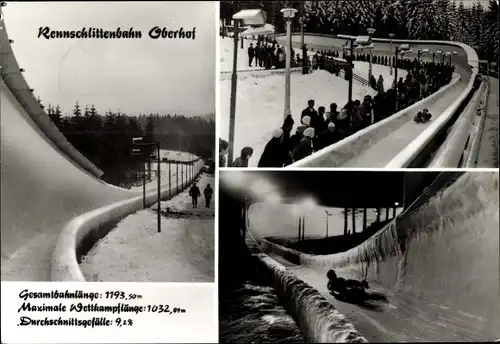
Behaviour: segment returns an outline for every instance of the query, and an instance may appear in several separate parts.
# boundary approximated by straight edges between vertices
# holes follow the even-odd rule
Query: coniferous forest
[[[67,140],[88,159],[104,172],[103,179],[108,182],[125,187],[133,185],[137,180],[137,172],[141,170],[141,161],[143,157],[132,156],[132,137],[143,137],[146,142],[160,141],[161,149],[188,152],[206,159],[212,158],[212,154],[215,149],[215,122],[213,117],[187,117],[175,114],[154,114],[134,116],[109,110],[102,114],[98,111],[94,105],[83,107],[76,102],[71,115],[63,115],[62,111],[59,106],[49,105],[46,109],[48,115]]]
[[[499,35],[498,27],[499,17],[498,0],[490,0],[488,9],[476,0],[336,0],[314,1],[232,1],[221,1],[220,16],[226,23],[230,23],[231,17],[239,9],[260,8],[268,12],[268,21],[276,27],[277,32],[285,32],[285,26],[284,20],[279,10],[286,7],[297,8],[299,12],[292,22],[292,30],[296,32],[300,31],[300,11],[304,11],[304,31],[309,33],[362,35],[366,33],[366,29],[371,27],[376,29],[374,37],[383,38],[389,38],[389,33],[395,33],[394,39],[439,40],[455,41],[468,44],[478,52],[480,58],[498,63]]]

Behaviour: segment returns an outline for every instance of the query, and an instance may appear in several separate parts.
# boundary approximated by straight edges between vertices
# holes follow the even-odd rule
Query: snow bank
[[[281,127],[284,117],[284,76],[275,75],[264,78],[248,78],[239,82],[237,88],[234,158],[238,157],[242,147],[249,146],[255,150],[248,166],[257,166],[258,162],[266,144],[270,140],[272,131],[277,127]],[[301,111],[306,107],[308,99],[315,99],[316,107],[324,106],[328,109],[330,103],[336,102],[339,106],[344,106],[348,98],[348,81],[322,70],[319,70],[307,75],[291,74],[291,112],[297,126],[300,122]],[[220,122],[221,137],[227,140],[229,136],[229,114],[231,81],[226,79],[220,83]],[[373,96],[377,93],[373,89],[353,84],[353,99],[361,99],[368,94]]]
[[[155,211],[148,209],[140,211],[125,218],[110,232],[91,249],[80,265],[85,277],[89,281],[124,282],[214,282],[214,208],[207,209],[200,203],[198,209],[191,209],[191,203],[187,189],[169,201],[161,202],[161,209],[170,208],[170,211],[162,216],[162,233],[157,233],[157,215]],[[213,185],[214,177],[203,174],[199,184],[201,192],[207,183]]]
[[[302,333],[308,342],[321,343],[346,342],[368,342],[356,330],[353,325],[328,302],[324,298],[317,290],[311,287],[299,279],[290,271],[262,252],[251,233],[246,231],[245,242],[250,251],[258,260],[261,264],[262,271],[272,283],[279,295],[288,313],[291,314],[297,323]]]
[[[281,298],[288,312],[293,315],[304,336],[309,342],[316,343],[355,342],[360,344],[368,341],[359,334],[352,324],[329,303],[321,295],[317,290],[311,287],[297,277],[283,266],[264,254],[256,255],[270,272],[272,276],[273,286],[277,291]]]

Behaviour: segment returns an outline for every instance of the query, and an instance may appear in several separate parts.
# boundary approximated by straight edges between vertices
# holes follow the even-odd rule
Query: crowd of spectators
[[[350,100],[342,107],[335,103],[315,108],[315,102],[312,98],[301,114],[301,122],[292,136],[294,121],[291,115],[287,117],[280,128],[275,129],[259,160],[258,167],[283,167],[300,160],[319,150],[337,142],[373,124],[391,116],[397,112],[432,94],[442,87],[451,82],[454,70],[452,65],[439,62],[425,62],[407,58],[400,58],[397,62],[397,69],[408,71],[406,76],[393,81],[391,89],[384,90],[384,81],[381,75],[377,79],[373,76],[366,82],[378,93],[374,96],[367,95],[362,99]],[[269,37],[259,36],[256,45],[251,44],[249,50],[249,64],[255,63],[266,68],[283,68],[286,60],[285,49],[274,41],[270,42]],[[338,76],[342,68],[339,59],[350,61],[369,61],[369,54],[355,54],[351,57],[336,50],[324,50],[308,53],[304,46],[303,55],[312,55],[306,64],[308,73],[320,69],[325,70]],[[234,163],[240,167],[248,166],[248,160],[253,154],[252,147],[245,147]],[[371,63],[394,67],[396,61],[395,57],[373,55]],[[292,51],[293,66],[301,66],[301,56]],[[345,70],[344,75],[346,79],[350,78],[351,70]]]

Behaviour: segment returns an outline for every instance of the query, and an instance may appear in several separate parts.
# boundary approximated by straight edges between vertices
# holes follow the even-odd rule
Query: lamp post
[[[281,10],[286,21],[286,30],[288,46],[286,54],[286,64],[285,87],[285,101],[284,114],[284,118],[291,114],[290,105],[290,89],[291,77],[290,73],[291,61],[291,53],[292,49],[291,42],[291,24],[297,10],[292,8],[285,8]]]
[[[143,151],[140,147],[156,147],[157,151],[157,229],[160,234],[161,230],[161,181],[160,148],[160,142],[150,143],[142,143],[143,139],[142,137],[137,137],[132,139],[133,146],[139,147],[132,150],[132,155],[141,155],[144,157]],[[143,161],[143,208],[146,208],[146,182],[145,178],[146,170],[146,161]],[[148,158],[149,161],[149,155]]]
[[[417,73],[418,91],[417,97],[420,101],[421,92],[421,88],[420,71],[420,60],[421,56],[430,52],[430,50],[426,48],[427,49],[419,49],[417,53]]]
[[[449,64],[451,67],[452,63],[452,59],[453,53],[451,52],[446,52],[446,56],[450,57],[449,58]]]
[[[328,238],[328,220],[329,216],[333,215],[331,214],[333,213],[329,213],[326,209],[325,211],[326,223],[326,238]]]
[[[441,55],[442,57],[443,51],[439,49],[439,50],[436,51],[435,55]],[[433,63],[434,61],[434,52],[433,54]]]
[[[301,30],[301,49],[303,53],[304,51],[304,47],[305,43],[304,36],[304,12],[304,6],[305,2],[301,2],[301,16],[300,20]],[[305,57],[307,57],[307,52],[306,54],[302,56],[302,74],[306,74],[305,70],[305,66],[306,60],[305,62]]]
[[[369,46],[370,55],[369,66],[369,79],[368,79],[370,82],[372,75],[372,70],[373,54],[372,37],[375,31],[375,29],[373,28],[368,28],[367,31],[369,35],[369,42],[368,40]]]
[[[393,51],[393,41],[392,43],[393,37],[396,35],[393,33],[389,33],[390,41],[390,48],[392,53]],[[392,57],[389,61],[390,67],[390,75],[393,75],[393,68]]]
[[[264,11],[260,10],[256,12],[255,10],[243,10],[234,14],[232,18],[234,23],[233,46],[233,65],[231,77],[231,88],[230,105],[229,128],[228,157],[228,167],[232,166],[234,150],[235,113],[237,81],[237,67],[238,45],[238,39],[240,28],[240,26],[245,24],[257,26],[263,26],[265,23],[266,16]]]
[[[407,52],[411,52],[411,49],[410,49],[408,44],[402,44],[400,47],[396,46],[395,55],[395,73],[394,82],[396,94],[396,102],[395,106],[396,108],[395,110],[397,113],[398,109],[398,104],[399,94],[397,85],[398,79],[398,60],[400,53],[401,55]]]
[[[400,206],[399,205],[399,203],[397,202],[394,203],[393,214],[393,218],[397,217],[396,216],[396,207]]]
[[[231,79],[230,109],[229,128],[229,132],[228,163],[228,167],[232,166],[233,159],[234,143],[235,119],[236,94],[237,84],[237,66],[238,44],[238,40],[239,24],[240,20],[234,19],[233,47],[233,65]]]

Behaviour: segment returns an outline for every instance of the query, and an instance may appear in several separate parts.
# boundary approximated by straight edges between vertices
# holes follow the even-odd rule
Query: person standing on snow
[[[310,155],[314,152],[313,147],[313,140],[315,137],[315,132],[314,128],[310,127],[304,130],[303,137],[298,145],[297,145],[292,153],[292,157],[294,162],[298,161]]]
[[[271,140],[267,143],[261,156],[257,167],[283,167],[285,162],[284,149],[282,143],[283,130],[280,128],[278,128],[273,131]]]
[[[213,193],[213,189],[211,188],[210,184],[207,184],[206,188],[204,190],[204,194],[205,198],[206,208],[210,208],[210,204]]]
[[[249,66],[250,67],[252,67],[252,63],[255,56],[255,51],[252,43],[250,43],[250,45],[248,49]]]
[[[253,149],[250,147],[245,147],[241,150],[241,154],[240,157],[236,158],[234,162],[233,163],[232,167],[248,167],[248,165],[249,161],[253,154]]]
[[[201,195],[200,191],[196,183],[193,183],[193,186],[191,187],[189,191],[189,195],[192,199],[192,204],[193,208],[197,208],[198,200],[198,199]]]

